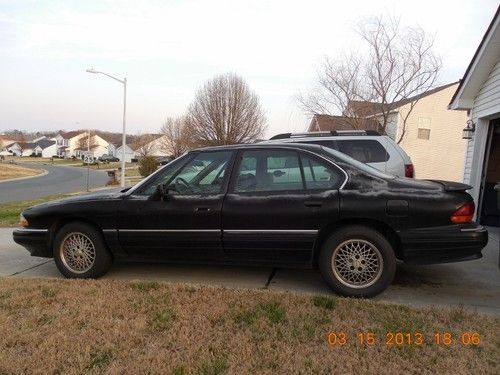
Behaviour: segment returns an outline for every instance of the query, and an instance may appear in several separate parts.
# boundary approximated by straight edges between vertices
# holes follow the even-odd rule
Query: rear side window
[[[301,154],[300,157],[302,165],[306,187],[309,190],[323,189],[325,190],[338,188],[344,180],[343,174],[332,166],[326,163],[320,161],[315,158]]]
[[[253,151],[243,151],[237,172],[234,191],[238,193],[249,192],[293,191],[302,190],[323,190],[338,189],[344,180],[345,177],[341,170],[319,158],[301,153],[299,158],[299,153],[294,151],[272,150],[257,150]]]
[[[389,155],[385,148],[376,140],[365,139],[363,140],[336,140],[337,145],[336,149],[341,152],[353,158],[354,159],[364,163],[373,163],[384,162],[389,159]]]

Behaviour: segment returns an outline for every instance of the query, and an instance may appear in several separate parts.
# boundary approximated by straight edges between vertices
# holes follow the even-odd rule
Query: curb
[[[48,174],[49,173],[48,170],[40,168],[38,169],[42,171],[43,172],[33,176],[28,176],[15,178],[3,180],[0,180],[0,184],[5,182],[9,182],[21,180],[31,179],[41,177]]]

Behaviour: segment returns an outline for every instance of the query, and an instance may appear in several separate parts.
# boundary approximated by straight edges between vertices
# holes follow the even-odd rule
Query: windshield
[[[320,146],[327,156],[332,156],[332,158],[346,163],[366,173],[376,177],[387,179],[394,179],[397,177],[389,173],[383,172],[369,165],[356,160],[353,158],[345,154],[327,147]]]

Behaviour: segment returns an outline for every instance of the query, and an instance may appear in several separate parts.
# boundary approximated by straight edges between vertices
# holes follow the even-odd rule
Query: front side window
[[[337,168],[324,161],[304,153],[298,153],[294,151],[268,150],[259,150],[255,151],[243,151],[238,168],[236,172],[236,177],[234,191],[242,193],[247,192],[297,191],[298,190],[325,190],[338,189],[345,178],[343,173]]]
[[[168,190],[174,194],[213,194],[221,192],[226,171],[232,152],[228,151],[207,152],[199,152],[186,163],[184,157],[170,163],[142,189],[140,190],[139,194],[150,195],[154,193],[158,185],[162,184],[167,186]]]
[[[184,166],[169,182],[168,189],[179,194],[213,194],[222,192],[223,183],[228,164],[232,153],[231,151],[222,151],[218,152],[201,152]]]

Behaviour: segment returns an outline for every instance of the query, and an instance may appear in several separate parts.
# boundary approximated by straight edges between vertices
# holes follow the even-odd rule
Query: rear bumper
[[[13,238],[15,242],[24,247],[29,251],[32,256],[47,257],[52,257],[52,252],[49,246],[49,233],[47,229],[37,229],[23,228],[19,228],[14,230],[13,234]]]
[[[482,257],[481,250],[488,244],[488,233],[485,228],[475,223],[460,225],[454,225],[435,227],[415,229],[403,231],[399,233],[402,244],[403,252],[403,259],[406,263],[421,264],[430,264],[437,263],[456,262],[477,259]]]

